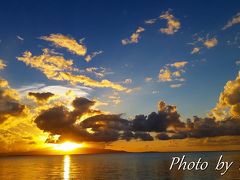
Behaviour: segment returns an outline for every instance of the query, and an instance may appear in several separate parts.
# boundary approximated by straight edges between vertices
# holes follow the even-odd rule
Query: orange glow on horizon
[[[53,149],[56,150],[60,151],[69,152],[77,149],[82,148],[85,146],[83,143],[77,144],[79,143],[69,142],[65,142],[61,144],[54,144]]]

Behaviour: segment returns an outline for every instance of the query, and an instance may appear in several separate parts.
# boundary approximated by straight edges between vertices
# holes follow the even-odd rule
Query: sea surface
[[[187,179],[195,180],[200,179],[206,180],[221,179],[240,179],[240,173],[239,169],[240,165],[240,152],[207,152],[205,153],[131,153],[109,154],[83,155],[43,156],[16,156],[0,157],[0,180],[11,179],[29,180],[48,179],[65,179],[63,180],[74,179],[92,180],[110,179],[116,180],[121,179],[132,180],[144,180],[167,179],[172,179],[176,180]],[[169,170],[172,159],[172,157],[181,157],[186,154],[186,161],[197,161],[200,157],[203,161],[207,161],[209,164],[208,168],[204,171],[198,171],[194,170],[190,171],[178,170],[176,166],[173,170]],[[233,161],[234,162],[229,171],[225,175],[221,176],[220,171],[216,171],[215,167],[221,154],[223,156],[223,160],[229,162]]]

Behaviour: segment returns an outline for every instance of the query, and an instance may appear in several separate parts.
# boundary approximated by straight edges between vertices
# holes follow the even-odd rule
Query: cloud
[[[0,59],[0,70],[1,70],[5,69],[6,65],[2,59]]]
[[[232,27],[232,26],[240,23],[240,13],[237,13],[232,19],[228,21],[226,25],[221,29],[224,30],[228,28]]]
[[[47,79],[59,79],[60,72],[69,71],[77,71],[77,69],[73,67],[73,61],[64,59],[64,57],[59,55],[54,54],[48,49],[43,49],[43,54],[39,56],[33,56],[31,52],[29,51],[25,51],[22,57],[17,57],[18,60],[23,62],[30,66],[40,70],[41,71],[49,78]]]
[[[171,84],[170,87],[173,88],[178,88],[182,86],[184,84],[179,84],[181,83],[177,84]]]
[[[171,13],[170,11],[165,11],[167,12],[162,13],[159,18],[162,19],[168,20],[167,21],[167,27],[165,28],[161,28],[160,31],[161,32],[168,35],[171,35],[175,33],[180,29],[181,25],[180,21],[175,18]]]
[[[117,105],[121,103],[122,102],[121,97],[120,97],[118,92],[113,92],[113,94],[107,97],[110,99],[113,104]]]
[[[172,81],[172,72],[167,68],[165,69],[160,69],[159,76],[158,74],[159,81],[164,82]]]
[[[129,78],[124,80],[124,84],[131,84],[132,83],[132,79]]]
[[[145,135],[146,133],[131,132],[132,136],[126,136],[130,130],[130,121],[121,118],[120,115],[108,114],[104,114],[98,110],[99,114],[88,117],[77,123],[78,119],[82,117],[86,113],[92,113],[97,110],[90,109],[96,102],[83,98],[76,98],[71,105],[75,108],[71,111],[62,106],[53,107],[47,110],[42,111],[40,115],[36,117],[35,122],[40,129],[50,133],[47,142],[52,139],[51,137],[57,134],[60,135],[58,141],[71,140],[79,142],[79,141],[102,142],[111,142],[119,140],[141,139],[146,140],[150,138]]]
[[[186,61],[178,61],[180,62],[176,62],[172,64],[169,65],[176,68],[181,68],[188,64],[188,62]]]
[[[71,60],[67,60],[62,56],[54,54],[49,50],[47,49],[43,49],[43,54],[39,56],[33,56],[31,52],[28,51],[24,52],[23,56],[21,57],[17,57],[18,60],[23,62],[30,66],[35,68],[38,69],[45,74],[48,79],[60,81],[67,81],[71,83],[71,84],[75,84],[80,83],[86,86],[104,88],[111,88],[120,91],[127,91],[128,89],[119,84],[111,82],[111,81],[104,79],[100,81],[97,81],[83,75],[76,75],[72,73],[80,71],[79,69],[73,67],[73,61]]]
[[[200,52],[200,48],[198,47],[194,47],[192,51],[191,50],[191,54],[195,54]]]
[[[149,115],[137,115],[131,120],[121,118],[121,115],[113,114],[108,114],[92,108],[96,102],[85,98],[77,98],[72,101],[73,110],[70,110],[63,106],[56,106],[46,110],[44,110],[38,115],[34,121],[36,123],[37,127],[44,131],[49,133],[49,137],[45,143],[49,143],[54,135],[59,135],[60,137],[53,143],[69,140],[80,142],[100,142],[109,143],[120,140],[124,140],[129,141],[134,139],[138,139],[142,141],[152,141],[156,139],[161,140],[196,138],[216,137],[223,136],[240,136],[240,120],[235,118],[227,118],[222,121],[217,121],[212,117],[200,118],[194,115],[193,119],[189,119],[185,122],[182,121],[180,115],[177,110],[177,107],[173,105],[168,105],[163,101],[158,102],[158,111],[150,113]]]
[[[55,85],[37,84],[31,84],[26,86],[22,86],[16,90],[22,95],[20,96],[25,96],[29,94],[30,92],[39,93],[43,93],[48,92],[55,95],[56,96],[58,96],[62,98],[69,98],[78,96],[79,97],[88,97],[90,92],[92,91],[92,89],[88,87],[81,86],[61,85]]]
[[[86,113],[93,113],[95,110],[91,108],[96,102],[83,98],[76,98],[72,104],[74,108],[71,112],[66,108],[62,106],[53,107],[47,110],[42,111],[40,115],[36,117],[35,122],[40,129],[50,133],[49,135],[48,142],[51,137],[57,134],[60,136],[57,142],[66,140],[94,142],[113,142],[119,140],[124,140],[128,141],[134,139],[138,139],[144,141],[153,141],[154,139],[151,133],[170,133],[175,134],[169,137],[166,134],[164,138],[161,135],[161,139],[176,139],[189,137],[185,134],[191,134],[189,130],[191,127],[191,132],[195,131],[195,135],[190,135],[193,137],[199,138],[199,134],[196,130],[202,129],[194,126],[189,120],[187,124],[180,120],[180,116],[175,105],[168,105],[161,100],[158,105],[158,112],[153,112],[146,116],[144,115],[138,115],[131,120],[121,118],[121,115],[109,114],[104,114],[100,111],[98,111],[99,114],[88,117],[78,121]],[[197,126],[197,119],[193,121]],[[160,135],[158,135],[157,139],[160,139]]]
[[[104,79],[100,81],[96,81],[90,78],[83,75],[73,75],[70,73],[61,72],[60,75],[59,79],[56,80],[66,80],[72,83],[73,84],[80,83],[86,86],[102,88],[111,88],[115,90],[128,92],[129,89],[126,88],[119,84],[111,82],[111,81]]]
[[[132,44],[133,43],[138,43],[138,42],[140,38],[140,33],[144,32],[146,30],[144,28],[140,27],[138,27],[136,31],[131,35],[130,39],[123,39],[122,41],[122,45]]]
[[[240,134],[240,121],[238,120],[230,119],[226,119],[223,121],[215,121],[215,119],[211,118],[200,118],[196,116],[191,120],[187,120],[189,121],[185,124],[185,128],[181,130],[177,131],[159,133],[156,137],[158,139],[163,140],[176,139],[197,138],[215,137],[228,136],[239,136]]]
[[[157,113],[155,112],[150,113],[148,116],[142,115],[137,115],[132,121],[132,129],[133,131],[146,132],[162,132],[166,131],[168,127],[172,127],[179,128],[183,127],[184,125],[185,124],[180,121],[180,116],[177,111],[175,106],[170,105],[166,105],[166,103],[162,101],[160,101],[158,105],[158,111]]]
[[[8,81],[2,78],[0,78],[0,88],[8,87],[9,86]]]
[[[154,19],[149,19],[144,21],[146,25],[147,24],[155,24],[157,20],[156,18]]]
[[[213,117],[214,117],[218,120],[222,120],[228,117],[239,118],[240,118],[240,77],[240,73],[239,73],[235,80],[232,80],[228,81],[224,87],[224,89],[221,93],[219,97],[219,99],[215,107],[216,108],[213,108],[211,112]]]
[[[107,69],[103,67],[98,67],[100,68],[96,67],[89,67],[85,69],[85,72],[89,73],[93,73],[96,77],[101,78],[102,78],[106,75],[109,74],[113,74],[113,72],[109,69]]]
[[[10,88],[7,81],[3,79],[1,79],[0,96],[0,124],[7,120],[11,117],[19,116],[23,114],[25,107],[25,106],[20,103],[19,100],[19,96],[17,92],[13,89]]]
[[[103,51],[96,51],[90,54],[91,55],[86,55],[85,60],[88,62],[90,62],[92,59],[93,58],[97,56],[98,55],[103,53]]]
[[[214,47],[218,44],[218,40],[215,38],[211,38],[213,39],[208,39],[204,41],[204,45],[209,49]]]
[[[41,92],[43,93],[35,92],[29,92],[28,95],[29,97],[34,99],[36,102],[40,103],[44,103],[49,101],[50,99],[54,97],[54,94],[50,92]]]
[[[146,82],[152,82],[153,78],[151,77],[147,77],[143,80]]]
[[[68,140],[79,142],[96,142],[111,143],[115,141],[122,140],[131,141],[129,140],[152,141],[157,139],[162,140],[196,138],[214,137],[223,136],[240,136],[240,117],[232,114],[221,121],[216,121],[216,119],[212,117],[200,118],[196,116],[183,122],[180,115],[175,105],[169,105],[162,101],[158,102],[158,111],[145,115],[143,114],[137,115],[132,119],[126,119],[121,117],[121,114],[111,114],[95,109],[96,101],[81,97],[76,97],[71,102],[71,107],[59,103],[42,110],[39,114],[33,114],[34,122],[38,128],[48,134],[48,138],[46,139],[46,143],[56,143]],[[3,91],[0,91],[0,117],[2,121],[7,120],[3,118],[18,116],[22,113],[25,107],[19,101],[16,97],[15,91],[11,90],[8,86],[4,86]],[[51,94],[38,93],[34,92],[33,96],[39,99],[52,97]],[[236,87],[228,91],[235,92],[235,88],[239,90],[237,84],[240,84],[236,80],[227,86]],[[238,94],[236,97],[233,92],[232,100],[237,102]],[[57,134],[60,138],[54,139]],[[38,87],[41,89],[42,85]],[[24,88],[29,89],[33,88]]]
[[[238,60],[234,63],[236,63],[236,65],[240,65],[240,60]]]
[[[199,36],[199,33],[195,33],[193,36],[194,42],[190,43],[187,44],[194,46],[196,46],[192,49],[191,54],[195,54],[200,53],[200,50],[205,49],[205,48],[210,49],[216,46],[217,46],[218,42],[218,39],[215,37],[210,38],[209,36],[211,35],[208,34],[202,37]]]
[[[24,37],[23,39],[22,37],[18,35],[17,38],[18,39],[22,41],[24,41]]]
[[[182,74],[186,72],[185,71],[183,68],[189,63],[186,61],[180,61],[170,64],[165,65],[162,69],[160,69],[158,76],[159,81],[162,82],[179,81],[184,81],[183,77],[182,79]],[[172,68],[174,69],[169,69]]]
[[[16,90],[10,88],[6,80],[0,78],[0,119],[1,123],[0,142],[1,145],[1,138],[7,136],[19,139],[19,135],[15,133],[16,129],[7,130],[2,128],[3,122],[11,122],[21,118],[20,126],[14,128],[22,129],[26,128],[31,129],[30,138],[33,126],[30,122],[27,127],[23,126],[25,119],[21,119],[23,114],[29,114],[29,121],[34,122],[38,129],[37,134],[41,129],[43,134],[48,135],[46,143],[52,142],[57,143],[68,140],[79,142],[92,142],[111,143],[120,140],[130,141],[131,140],[148,141],[178,139],[215,137],[226,136],[234,136],[238,137],[240,135],[239,96],[240,73],[235,80],[229,81],[226,84],[214,111],[218,116],[211,116],[203,118],[195,116],[191,119],[183,120],[175,105],[169,105],[162,101],[158,102],[158,110],[147,115],[141,114],[129,119],[123,118],[121,114],[113,114],[104,112],[95,108],[97,101],[88,99],[84,97],[75,97],[71,101],[71,105],[69,106],[60,102],[47,107],[40,112],[35,113],[35,107],[32,107],[31,112],[25,113],[26,108],[31,108],[22,104],[19,94]],[[49,86],[39,84],[34,86],[23,87],[19,89],[20,93],[27,92],[35,92],[31,95],[39,99],[52,97],[51,94],[45,94],[42,92],[52,92],[43,89],[52,89],[58,90],[57,86]],[[21,138],[29,139],[29,136],[25,136],[20,130]],[[218,120],[219,115],[218,110],[220,113],[225,112],[223,117]],[[55,135],[59,135],[59,139],[53,140]],[[169,65],[167,67],[177,68]],[[26,142],[33,143],[32,140]],[[41,107],[39,103],[37,108]],[[39,92],[34,91],[39,90]]]
[[[44,40],[52,42],[55,46],[65,48],[72,53],[80,56],[84,56],[86,54],[87,50],[87,49],[83,44],[79,44],[76,40],[70,37],[60,34],[51,34],[48,36],[43,36],[39,38]]]

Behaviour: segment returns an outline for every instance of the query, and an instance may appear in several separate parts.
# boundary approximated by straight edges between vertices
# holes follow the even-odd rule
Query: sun
[[[76,149],[81,148],[85,145],[81,144],[80,144],[72,142],[65,142],[61,144],[55,144],[55,145],[54,149],[57,150],[63,151],[66,152],[72,151]]]

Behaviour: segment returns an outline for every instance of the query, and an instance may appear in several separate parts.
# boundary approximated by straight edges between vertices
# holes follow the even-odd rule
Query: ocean
[[[204,180],[211,179],[240,179],[240,173],[239,169],[240,165],[240,152],[204,152],[200,153],[127,153],[105,154],[77,155],[27,156],[16,156],[0,157],[0,180],[11,179],[27,180],[50,179],[58,179],[71,180],[69,179],[98,180],[111,180],[123,179],[130,180],[143,180],[172,179],[176,180],[187,179],[191,180],[204,179]],[[170,170],[169,169],[172,161],[172,157],[181,157],[186,154],[186,159],[188,162],[197,160],[202,157],[202,161],[206,161],[210,164],[207,169],[203,171],[194,170],[190,171],[177,170],[177,166]],[[223,156],[223,160],[229,162],[233,161],[234,163],[226,174],[222,176],[220,175],[220,171],[216,171],[215,167],[221,154]]]

